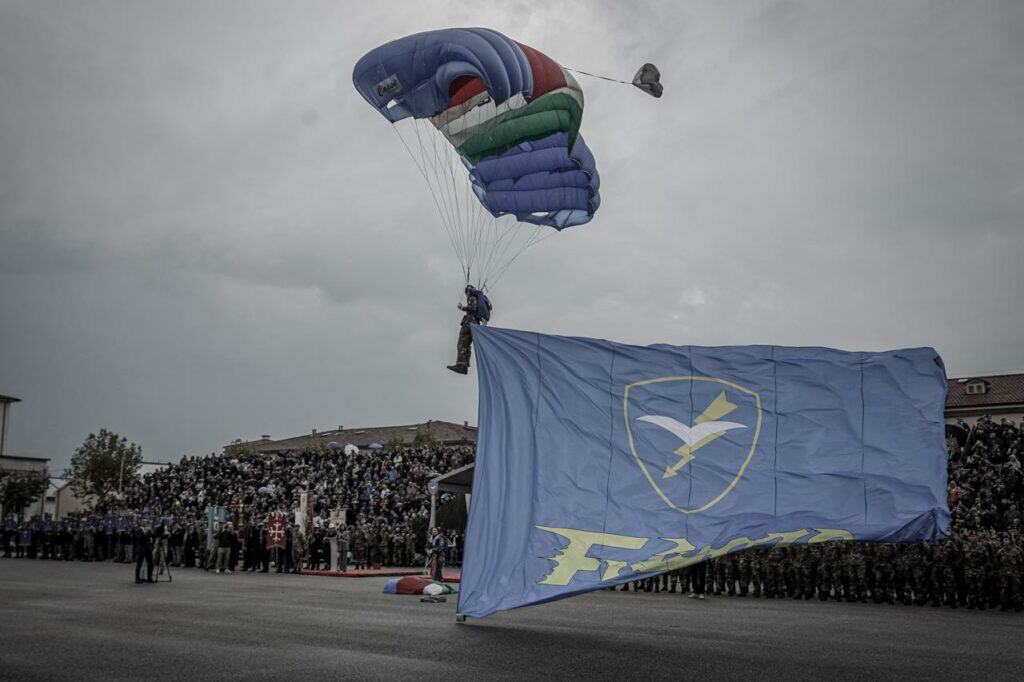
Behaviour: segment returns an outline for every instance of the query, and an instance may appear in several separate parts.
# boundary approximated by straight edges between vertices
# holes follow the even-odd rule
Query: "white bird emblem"
[[[739,428],[746,428],[745,425],[733,422],[723,421],[716,421],[706,422],[689,427],[675,419],[667,416],[650,415],[638,418],[638,420],[655,424],[672,433],[692,448],[696,443],[713,434]]]
[[[723,416],[737,407],[733,404],[728,402],[723,391],[716,399],[697,419],[693,426],[689,426],[671,417],[658,415],[650,415],[637,418],[636,421],[652,423],[668,431],[685,443],[673,452],[681,458],[678,462],[666,468],[663,478],[675,476],[681,468],[694,458],[693,452],[719,437],[729,430],[747,428],[743,424],[727,421],[719,421],[714,418]]]

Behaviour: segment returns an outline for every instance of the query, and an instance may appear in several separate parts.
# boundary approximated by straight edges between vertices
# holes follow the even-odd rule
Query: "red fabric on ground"
[[[367,577],[389,577],[412,576],[423,576],[423,570],[417,568],[386,567],[379,569],[365,569],[359,570],[351,569],[345,572],[324,570],[304,570],[303,574],[322,576],[358,578]],[[460,582],[461,571],[445,571],[444,576],[444,582]]]

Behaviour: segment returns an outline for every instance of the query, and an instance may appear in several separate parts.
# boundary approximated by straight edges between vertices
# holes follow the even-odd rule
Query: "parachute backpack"
[[[472,295],[476,298],[477,304],[477,312],[476,316],[479,322],[487,323],[490,319],[492,307],[488,298],[484,292],[478,289],[475,289]]]

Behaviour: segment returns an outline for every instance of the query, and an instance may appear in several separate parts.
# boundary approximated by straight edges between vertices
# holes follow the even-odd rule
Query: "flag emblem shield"
[[[625,386],[623,398],[626,431],[631,455],[650,485],[665,504],[683,514],[696,514],[710,509],[734,490],[754,458],[761,433],[762,417],[761,397],[757,392],[723,379],[704,376],[668,376],[638,381]]]

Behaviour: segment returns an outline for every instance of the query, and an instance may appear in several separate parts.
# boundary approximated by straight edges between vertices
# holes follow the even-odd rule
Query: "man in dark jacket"
[[[153,582],[152,576],[154,568],[152,550],[152,532],[149,525],[149,521],[144,519],[140,524],[134,528],[132,533],[133,543],[133,550],[136,557],[135,580],[136,583]],[[140,571],[144,560],[147,568],[147,578],[144,582],[140,576]]]
[[[196,554],[198,546],[198,537],[194,525],[189,522],[185,526],[183,545],[184,549],[183,553],[184,567],[194,568],[196,561]]]
[[[265,525],[261,523],[259,527],[260,540],[259,551],[261,570],[261,572],[266,573],[269,571],[271,553],[267,546],[268,540],[268,534]]]
[[[261,536],[259,527],[254,523],[250,523],[247,531],[243,569],[254,573],[260,566],[260,560]]]
[[[230,566],[230,556],[237,536],[230,522],[226,522],[214,537],[214,541],[216,545],[216,573],[223,573],[226,569],[227,573],[232,573]]]

